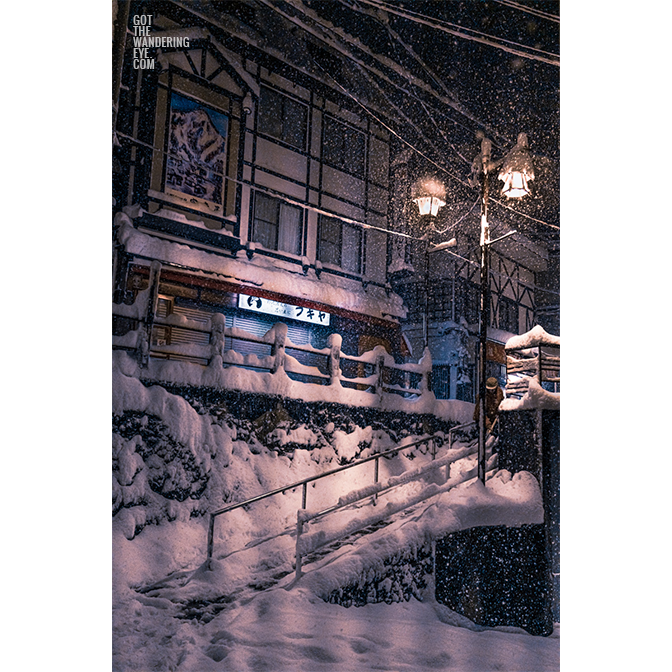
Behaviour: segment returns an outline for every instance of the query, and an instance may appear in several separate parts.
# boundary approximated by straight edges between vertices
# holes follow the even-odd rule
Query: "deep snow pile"
[[[238,501],[327,470],[339,464],[396,445],[399,437],[371,427],[336,428],[284,422],[280,408],[270,424],[239,421],[226,412],[199,412],[183,398],[158,386],[148,387],[114,369],[114,512],[113,533],[114,625],[114,670],[285,670],[456,669],[557,670],[558,638],[536,638],[518,629],[482,629],[433,601],[431,585],[408,602],[348,608],[326,602],[329,592],[378,571],[390,556],[425,545],[428,539],[473,525],[539,523],[541,510],[538,486],[529,475],[501,472],[484,487],[473,480],[453,489],[449,485],[473,474],[476,459],[470,455],[452,465],[448,480],[410,482],[382,497],[377,507],[354,506],[313,527],[312,547],[361,518],[365,526],[407,502],[418,502],[410,514],[392,516],[384,528],[348,541],[348,545],[308,559],[303,578],[294,586],[293,560],[297,511],[301,503],[300,488],[219,517],[216,528],[214,561],[204,567],[208,512],[228,502]],[[372,486],[372,463],[332,476],[308,490],[308,510],[333,505],[343,493]],[[381,462],[380,479],[391,478],[430,460],[419,453],[415,460],[401,455]]]

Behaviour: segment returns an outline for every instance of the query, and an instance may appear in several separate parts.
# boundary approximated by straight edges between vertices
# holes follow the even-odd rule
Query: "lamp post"
[[[439,209],[446,204],[446,191],[444,185],[434,178],[424,178],[415,183],[412,188],[411,197],[418,207],[420,219],[429,222],[438,214]],[[424,306],[422,327],[423,341],[423,350],[429,347],[429,328],[428,303],[429,281],[429,256],[430,252],[429,233],[429,225],[423,235],[424,243],[424,271],[423,276],[424,280],[423,295]]]
[[[520,198],[530,193],[528,182],[534,179],[533,165],[529,151],[526,133],[521,133],[515,146],[502,162],[491,161],[492,142],[484,137],[481,142],[481,152],[474,163],[474,168],[481,180],[480,291],[479,367],[479,400],[478,443],[478,477],[485,485],[486,465],[485,445],[486,439],[486,396],[487,332],[490,319],[490,247],[493,242],[490,237],[488,214],[489,189],[488,178],[489,173],[501,164],[502,168],[498,178],[505,183],[501,193],[509,198]]]

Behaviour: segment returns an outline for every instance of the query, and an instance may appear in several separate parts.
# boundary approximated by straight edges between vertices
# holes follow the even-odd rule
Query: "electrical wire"
[[[307,210],[362,227],[364,229],[370,229],[393,235],[418,242],[425,242],[425,238],[414,236],[401,232],[387,229],[342,216],[293,199],[280,192],[248,182],[238,180],[216,172],[224,179],[239,185],[246,186],[284,201],[294,206]],[[115,136],[147,148],[159,154],[173,156],[172,154],[142,141],[117,131]],[[439,252],[444,252],[455,258],[475,267],[480,267],[479,263],[458,254],[449,249],[443,249]],[[476,201],[467,213],[456,222],[442,231],[435,231],[439,233],[444,233],[458,224],[472,212],[474,207],[480,201]],[[511,277],[491,269],[491,274],[504,278]],[[534,286],[517,278],[516,282],[534,288]],[[559,295],[559,293],[544,289],[546,293]],[[468,255],[481,246],[477,246],[468,251]]]
[[[371,71],[390,85],[408,95],[412,95],[408,90],[383,73],[358,59],[345,47],[340,44],[334,44],[317,33],[316,29],[308,25],[300,19],[290,15],[278,7],[269,0],[255,0],[259,3],[274,11],[286,19],[350,60]],[[355,40],[345,32],[341,34],[325,25],[319,17],[315,18],[311,16],[307,9],[297,6],[297,0],[285,0],[289,5],[309,18],[324,32],[328,31],[335,32],[339,40],[348,42],[374,60],[399,76],[395,62],[388,63],[386,58],[372,52],[359,40]],[[440,94],[426,82],[407,72],[406,78],[407,82],[443,103],[474,123],[482,127],[489,133],[493,133],[493,129],[479,119],[473,116],[456,102]]]
[[[327,211],[304,202],[295,200],[281,192],[247,181],[239,180],[214,170],[207,168],[213,174],[235,184],[249,187],[256,191],[275,197],[297,207],[315,212],[319,214],[367,229],[371,229],[417,241],[422,241],[422,238],[401,232],[388,229],[343,216],[337,213]],[[182,160],[179,156],[155,147],[136,138],[117,131],[115,135],[122,139],[149,149],[158,154]],[[199,164],[198,160],[190,163]]]
[[[537,9],[522,5],[512,0],[494,0],[497,2],[510,8],[518,10],[556,23],[560,23],[560,17]]]
[[[440,230],[433,227],[433,232],[440,234],[445,234],[450,230],[454,228],[466,218],[480,202],[480,196],[472,205],[466,213],[456,221],[453,223]]]
[[[410,46],[406,44],[399,34],[390,26],[389,22],[385,23],[376,15],[374,11],[366,8],[358,7],[358,1],[354,0],[354,4],[349,4],[348,0],[338,0],[341,4],[348,8],[361,13],[372,19],[382,27],[388,33],[394,53],[397,54],[397,45],[401,45],[406,53],[428,74],[430,78],[448,94],[451,93],[439,76],[430,69],[427,65],[415,52]],[[471,165],[471,161],[464,157],[447,137],[444,130],[440,127],[435,118],[435,114],[429,110],[426,103],[415,94],[413,98],[418,102],[429,119],[445,142],[458,157],[468,165]],[[451,123],[464,127],[454,120],[444,114]]]
[[[459,38],[477,42],[525,58],[560,67],[560,62],[558,55],[531,47],[511,42],[502,38],[496,38],[492,36],[446,22],[408,10],[402,11],[378,0],[358,0],[411,21],[426,25]],[[504,43],[512,44],[519,48],[510,47]],[[473,34],[464,33],[464,30],[470,30]],[[530,51],[520,51],[525,48]],[[492,40],[499,40],[498,43]],[[456,30],[454,26],[460,29]]]
[[[378,123],[392,133],[412,150],[453,179],[473,191],[473,186],[453,174],[449,170],[426,155],[380,119],[350,92],[344,87],[329,73],[327,73],[316,61],[315,65],[331,78],[338,87],[355,101],[359,105]],[[501,206],[522,217],[560,231],[560,227],[548,223],[514,209],[498,200],[493,198],[492,201]]]

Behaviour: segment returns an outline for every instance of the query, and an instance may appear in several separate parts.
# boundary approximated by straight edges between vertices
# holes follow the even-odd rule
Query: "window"
[[[457,322],[462,316],[468,324],[475,324],[479,322],[480,312],[480,286],[463,278],[459,278],[456,288],[455,305],[455,315]]]
[[[325,117],[323,135],[323,160],[335,167],[360,177],[364,177],[365,157],[365,135],[361,132],[329,117]]]
[[[278,199],[273,198],[259,192],[255,192],[254,201],[254,214],[251,240],[259,243],[268,249],[281,251],[301,256],[302,250],[302,212],[301,208],[288,204]]]
[[[318,258],[321,262],[337,266],[348,272],[361,274],[362,246],[362,230],[358,227],[334,218],[321,216],[319,224]]]
[[[271,136],[299,149],[305,149],[307,122],[307,107],[300,103],[286,96],[268,88],[262,86],[261,91],[259,111],[259,132]]]
[[[220,112],[173,92],[170,99],[169,143],[166,164],[165,186],[166,192],[189,196],[221,206],[223,199],[223,176],[225,172],[227,139],[229,131],[228,117]]]
[[[499,328],[506,331],[516,334],[519,332],[519,317],[518,304],[514,301],[505,297],[499,297]]]

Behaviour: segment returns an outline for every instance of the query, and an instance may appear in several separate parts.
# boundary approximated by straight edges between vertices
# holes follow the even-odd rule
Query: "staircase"
[[[387,527],[412,515],[421,515],[435,496],[476,478],[478,466],[475,458],[476,440],[454,447],[451,435],[448,447],[438,450],[435,437],[426,437],[417,442],[396,448],[306,480],[319,480],[332,473],[351,468],[368,461],[376,461],[403,451],[416,451],[428,458],[423,466],[378,482],[378,468],[372,486],[345,494],[332,506],[322,510],[312,511],[306,508],[306,490],[302,498],[303,507],[297,511],[297,525],[286,527],[273,535],[250,541],[245,547],[225,552],[214,546],[212,532],[214,518],[232,510],[307,484],[299,482],[211,513],[208,556],[197,570],[175,572],[159,582],[136,588],[138,601],[168,609],[175,618],[196,620],[206,623],[234,603],[245,603],[258,593],[276,586],[290,588],[314,570],[327,566],[368,539],[379,539]],[[488,469],[496,465],[496,437],[490,437],[487,444],[490,455]],[[451,474],[451,465],[461,461],[457,473]],[[382,502],[388,495],[392,495],[389,502]]]

